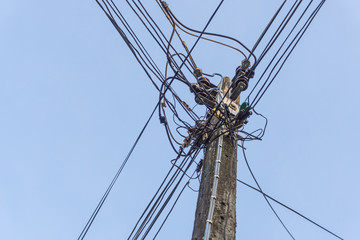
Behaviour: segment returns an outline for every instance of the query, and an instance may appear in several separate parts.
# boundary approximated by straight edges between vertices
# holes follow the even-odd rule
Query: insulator
[[[195,98],[195,102],[200,105],[204,105],[205,103],[206,97],[207,97],[206,93],[202,92],[198,92],[196,97]]]
[[[244,59],[242,62],[242,68],[243,70],[247,70],[250,66],[250,61],[248,59]]]
[[[202,85],[206,88],[208,88],[206,89],[210,88],[210,83],[209,79],[203,76],[202,76],[198,78],[198,83]]]
[[[231,87],[232,89],[230,94],[230,98],[231,100],[235,100],[240,94],[241,92],[246,90],[248,87],[248,80],[246,76],[238,76],[234,82],[232,83]]]
[[[203,74],[202,69],[198,68],[197,67],[194,71],[194,74],[196,78],[200,78]]]

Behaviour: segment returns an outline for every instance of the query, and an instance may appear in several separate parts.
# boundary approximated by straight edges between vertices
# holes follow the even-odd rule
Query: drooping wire
[[[267,198],[278,204],[294,213],[308,221],[313,224],[327,232],[339,239],[344,240],[344,239],[319,224],[305,216],[292,208],[288,206],[277,200],[265,193],[261,190],[250,185],[238,179],[237,180],[237,181],[250,188],[260,193]]]
[[[265,195],[263,195],[264,198],[274,214],[281,224],[286,231],[293,240],[295,240],[294,236],[291,233],[282,220],[273,207]],[[250,166],[245,153],[244,141],[242,141],[242,150],[245,162],[252,177],[256,184],[258,188],[262,191],[262,188],[261,188],[259,183],[256,178]]]
[[[185,33],[194,37],[198,37],[198,35],[192,33],[184,29],[185,28],[189,30],[191,29],[187,27],[183,27],[181,26],[185,26],[177,20],[172,12],[169,7],[162,2],[164,4],[161,4],[158,2],[159,5],[162,9],[164,13],[167,17],[169,21],[170,21],[174,28],[177,27],[182,31]],[[205,37],[201,37],[202,39],[218,44],[231,48],[239,52],[246,58],[246,56],[244,52],[237,48],[231,45]],[[199,31],[192,30],[195,32],[199,33]],[[222,35],[215,34],[213,35],[220,36]]]
[[[205,34],[205,35],[209,35],[223,38],[227,38],[228,39],[236,42],[240,45],[246,50],[247,50],[254,59],[254,62],[258,61],[256,57],[251,50],[246,47],[243,43],[236,39],[232,37],[220,34],[215,33],[203,32],[190,28],[186,26],[176,18],[176,16],[172,13],[170,9],[165,7],[163,1],[159,1],[163,4],[164,7],[169,13],[176,21],[178,23],[183,27],[188,30],[193,32]],[[246,54],[245,57],[246,59]]]
[[[107,15],[118,31],[121,30],[114,19],[109,9],[110,8],[115,14],[124,26],[134,40],[145,59],[140,56],[143,61],[147,60],[152,67],[153,67],[157,74],[157,78],[162,82],[161,89],[162,89],[166,80],[158,68],[149,54],[128,23],[125,18],[121,13],[119,9],[112,0],[111,3],[107,0],[106,1],[102,0],[105,5]],[[144,20],[143,21],[138,13],[137,15],[135,8],[131,6],[129,1],[128,4],[133,10],[139,18],[149,32],[157,42],[162,49],[164,44],[158,33],[153,34],[150,29],[146,24]],[[194,120],[194,115],[198,118],[194,112],[190,112],[184,107],[184,103],[170,86],[169,84],[167,86],[175,99],[179,102],[181,107],[183,107],[186,113]],[[181,122],[184,122],[180,118],[175,109],[170,107],[170,109]],[[132,46],[134,45],[128,46],[138,54],[141,54]],[[185,78],[181,78],[183,82],[189,85]],[[150,23],[146,17],[143,12],[140,13],[145,17],[147,22]],[[162,44],[157,40],[155,34],[159,37]],[[175,60],[174,62],[175,66],[176,64],[177,69],[181,71],[177,66]],[[172,45],[168,40],[168,46]],[[184,75],[180,72],[179,77]],[[141,11],[138,5],[135,6]],[[163,94],[160,89],[160,96]],[[167,134],[171,135],[168,129]],[[150,27],[156,31],[154,27],[152,26]],[[172,57],[171,56],[170,60],[174,60]],[[150,69],[154,74],[156,73]],[[148,74],[149,78],[151,79],[150,75]],[[134,53],[134,54],[136,58],[136,54]],[[104,11],[105,9],[102,7]],[[167,105],[171,106],[170,104]]]

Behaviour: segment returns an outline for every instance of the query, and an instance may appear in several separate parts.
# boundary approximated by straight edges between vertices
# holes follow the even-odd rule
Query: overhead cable
[[[133,145],[118,170],[110,184],[104,194],[85,226],[80,234],[78,238],[78,240],[83,240],[86,235],[88,231],[95,219],[100,210],[107,198],[109,194],[120,175],[125,166],[133,152],[144,132],[148,125],[156,110],[159,103],[157,103],[155,107],[142,129],[135,141]]]
[[[278,204],[294,213],[308,221],[313,224],[320,228],[329,233],[335,237],[341,240],[345,240],[343,238],[339,236],[312,220],[302,214],[290,207],[289,207],[265,193],[261,190],[254,187],[238,179],[237,180],[237,181],[250,188],[260,193],[266,197],[267,198]]]

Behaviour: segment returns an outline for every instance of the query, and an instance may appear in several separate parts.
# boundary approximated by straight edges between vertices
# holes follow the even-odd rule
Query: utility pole
[[[207,144],[203,165],[200,187],[198,196],[192,240],[206,240],[210,239],[215,240],[221,239],[234,240],[236,229],[236,193],[237,171],[237,150],[236,143],[231,137],[232,134],[224,134]],[[225,76],[221,88],[223,93],[226,93],[230,86],[231,80]],[[224,101],[239,106],[239,96],[233,103],[229,98],[225,97]],[[221,134],[221,131],[226,131],[223,126],[219,129],[215,131],[215,136]],[[214,117],[211,122],[213,128],[218,119]]]

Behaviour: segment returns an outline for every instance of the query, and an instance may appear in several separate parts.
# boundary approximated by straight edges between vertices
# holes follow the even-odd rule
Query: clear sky
[[[1,0],[0,5],[0,239],[46,239],[57,240],[77,238],[152,110],[158,98],[158,94],[120,37],[94,1],[38,1]],[[346,239],[359,239],[360,233],[359,183],[360,179],[359,127],[360,115],[358,105],[360,101],[358,76],[360,49],[360,2],[353,0],[327,1],[280,74],[258,106],[258,111],[268,117],[269,125],[263,141],[248,143],[247,155],[254,172],[265,192],[317,222]],[[163,126],[154,117],[85,239],[126,239],[139,216],[171,165],[170,161],[175,155],[168,143]],[[231,35],[251,46],[281,1],[267,1],[263,0],[245,1],[226,0],[208,30]],[[262,239],[286,240],[290,238],[274,216],[261,195],[239,184],[237,186],[237,239],[257,240]],[[187,188],[165,226],[158,239],[191,239],[197,194]],[[205,70],[231,76],[242,59],[231,51],[201,41],[193,56]],[[169,1],[170,7],[189,25],[201,30],[219,1]],[[305,240],[336,239],[327,233],[274,203],[275,208],[296,239]],[[238,178],[254,185],[240,153],[238,159]],[[157,60],[164,65],[165,58],[143,32],[136,28]],[[164,22],[160,25],[169,31],[170,27],[154,4],[148,1],[149,11]],[[124,11],[131,17],[130,11],[123,2],[117,1]],[[192,45],[194,39],[189,38],[188,46]],[[190,92],[180,92],[185,95],[191,96]]]

